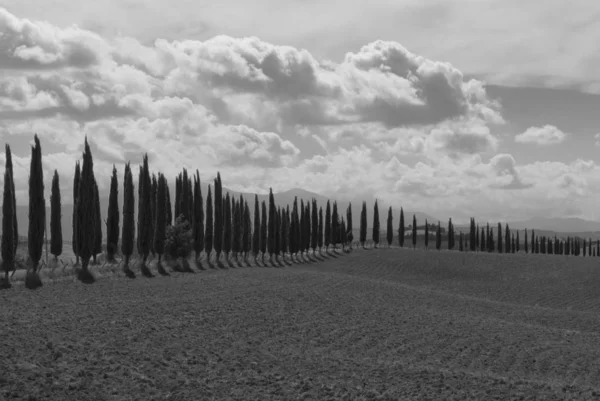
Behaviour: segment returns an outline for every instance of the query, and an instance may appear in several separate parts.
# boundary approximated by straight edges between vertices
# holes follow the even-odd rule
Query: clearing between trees
[[[200,270],[195,274],[174,273],[169,277],[130,280],[114,276],[103,277],[90,287],[75,281],[57,281],[31,292],[20,286],[1,292],[0,399],[73,400],[371,400],[508,400],[512,399],[575,400],[600,398],[600,272],[595,259],[543,255],[440,252],[393,248],[358,250],[317,263],[297,264],[282,268],[248,267]]]

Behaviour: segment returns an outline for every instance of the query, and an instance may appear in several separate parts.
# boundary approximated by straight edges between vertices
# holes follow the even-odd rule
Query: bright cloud
[[[519,143],[532,143],[540,145],[551,145],[558,144],[566,140],[568,134],[563,132],[556,127],[551,125],[546,125],[542,127],[530,127],[524,132],[515,136],[515,141]]]

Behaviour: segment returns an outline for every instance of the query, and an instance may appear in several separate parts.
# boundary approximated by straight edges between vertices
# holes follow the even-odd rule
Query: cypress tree
[[[205,242],[204,249],[206,253],[207,260],[210,264],[210,255],[213,249],[214,231],[214,223],[212,195],[211,191],[211,187],[209,184],[208,188],[208,192],[206,202],[206,219],[205,234],[204,238]]]
[[[508,224],[506,224],[505,227],[505,253],[510,253],[511,251],[511,235],[510,230]]]
[[[307,201],[307,203],[305,206],[305,237],[305,242],[304,247],[307,254],[309,250],[311,245],[311,220],[310,209],[310,205]]]
[[[158,185],[156,176],[153,172],[151,183],[150,202],[151,216],[149,226],[150,226],[151,234],[149,241],[150,241],[150,251],[154,258],[156,252],[154,246],[154,242],[153,238],[154,238],[155,227],[154,227],[156,219],[156,205],[157,189]]]
[[[261,209],[262,209],[261,227],[260,240],[262,259],[264,265],[264,260],[267,249],[267,244],[268,246],[267,239],[268,224],[267,211],[267,207],[265,201],[262,201]]]
[[[477,223],[476,230],[476,241],[475,239],[476,244],[473,246],[476,248],[475,250],[480,247],[480,233],[479,226]]]
[[[28,247],[29,257],[32,264],[31,269],[28,270],[25,282],[26,288],[33,289],[42,286],[41,280],[38,273],[38,266],[42,255],[45,227],[45,206],[43,177],[42,156],[40,143],[36,134],[34,138],[35,145],[31,149],[31,158],[29,182],[29,215],[28,238]]]
[[[11,288],[8,272],[16,269],[15,260],[16,250],[14,245],[17,233],[14,224],[16,212],[16,207],[14,193],[13,175],[10,148],[8,144],[5,145],[6,153],[6,164],[4,176],[4,186],[2,210],[2,236],[1,240],[2,264],[4,272],[4,277],[0,284],[0,288]]]
[[[331,243],[332,241],[334,252],[336,248],[336,246],[340,241],[339,234],[340,224],[336,201],[334,201],[333,204],[331,222]]]
[[[108,211],[107,216],[107,261],[114,261],[119,239],[119,217],[118,194],[118,188],[117,169],[113,164],[113,168],[110,187]]]
[[[97,255],[102,253],[102,223],[100,203],[99,192],[97,183],[94,179],[94,199],[95,211],[94,209],[95,217],[94,219],[95,223],[94,229],[95,229],[94,237],[93,260],[93,264],[97,264]]]
[[[248,258],[249,254],[252,249],[252,235],[251,231],[252,223],[251,219],[249,206],[247,201],[245,201],[244,206],[244,229],[243,233],[244,253],[244,259],[247,264],[248,262]]]
[[[194,214],[193,212],[194,220],[193,225],[194,245],[195,259],[198,260],[202,251],[204,250],[204,212],[203,201],[200,178],[198,170],[196,170],[196,174],[194,178]]]
[[[157,187],[155,203],[155,217],[154,224],[153,247],[158,256],[158,265],[159,273],[161,270],[161,261],[164,250],[166,230],[166,182],[163,174],[159,173]],[[165,276],[166,271],[160,272]]]
[[[498,239],[497,243],[498,249],[498,253],[503,253],[504,249],[503,245],[502,228],[501,223],[498,223],[497,225],[498,235]]]
[[[350,244],[350,249],[352,249],[353,235],[352,211],[351,202],[350,202],[347,209],[346,216],[346,223],[347,239]],[[317,226],[313,220],[313,227]],[[316,202],[312,207],[316,208]]]
[[[51,195],[51,219],[50,223],[51,239],[51,254],[55,256],[55,261],[62,253],[63,241],[62,237],[61,214],[61,199],[59,183],[59,176],[57,170],[55,170],[52,182]],[[11,204],[12,206],[12,199]]]
[[[367,230],[367,219],[366,202],[363,201],[361,213],[360,226],[360,242],[364,250],[365,245]]]
[[[293,203],[292,210],[291,223],[289,228],[290,246],[290,254],[293,255],[297,253],[298,247],[298,232],[297,227],[299,223],[298,220],[298,212],[297,197],[295,197]]]
[[[78,206],[78,217],[77,226],[79,227],[77,239],[79,255],[80,254],[82,269],[79,274],[79,279],[83,282],[90,283],[95,280],[89,271],[88,265],[94,250],[94,242],[95,232],[94,228],[96,223],[95,218],[96,217],[94,200],[95,196],[95,181],[93,169],[93,159],[86,137],[85,142],[85,147],[79,185]]]
[[[166,177],[165,178],[165,183],[166,205],[166,226],[170,226],[172,225],[173,217],[173,213],[171,201],[170,192],[168,184]]]
[[[340,229],[340,243],[341,241],[342,245],[343,248],[346,243],[346,224],[344,219],[343,217],[341,222]]]
[[[535,249],[536,240],[535,239],[535,232],[532,228],[531,237],[531,239],[532,253],[538,253]]]
[[[331,212],[329,199],[327,202],[325,215],[324,230],[325,237],[324,239],[324,243],[326,251],[330,250],[329,249],[329,245],[331,244]]]
[[[221,174],[217,173],[217,177],[214,181],[214,189],[215,187],[214,196],[214,235],[213,240],[214,244],[214,248],[216,255],[216,260],[218,261],[220,257],[222,251],[223,235],[223,223],[224,217],[222,212],[223,204],[222,192],[220,175]]]
[[[306,221],[305,218],[305,209],[304,204],[302,198],[300,201],[300,211],[299,228],[300,226],[299,232],[298,243],[301,256],[304,250],[305,228]]]
[[[515,236],[513,233],[511,236],[511,250],[513,254],[516,252],[516,245]]]
[[[527,229],[525,229],[524,236],[524,249],[525,253],[528,253],[529,251],[528,240]]]
[[[399,229],[398,228],[399,245],[400,247],[404,247],[405,235],[405,225],[403,209],[401,206],[400,216]]]
[[[483,227],[481,227],[480,243],[479,246],[481,252],[484,252],[486,248],[486,243],[485,232]]]
[[[387,236],[388,248],[390,248],[393,240],[393,221],[392,210],[391,205],[388,210],[387,227]]]
[[[425,247],[426,251],[428,249],[429,237],[429,228],[427,218],[425,221]]]
[[[438,220],[438,224],[436,232],[436,249],[439,251],[441,248],[441,224]]]
[[[175,196],[175,209],[174,218],[176,219],[180,216],[181,212],[181,207],[182,185],[182,175],[181,173],[176,177]]]
[[[450,217],[448,224],[448,249],[451,250],[454,248],[454,231],[453,224],[451,219]]]
[[[229,254],[231,251],[232,228],[231,215],[231,202],[230,197],[228,191],[225,197],[225,201],[223,204],[224,209],[223,232],[223,252],[227,261],[229,258]]]
[[[277,207],[274,214],[275,220],[274,229],[275,227],[274,238],[274,256],[275,262],[278,262],[278,256],[280,253],[281,239],[280,241],[281,229],[281,212],[279,207]]]
[[[489,252],[491,244],[490,237],[490,230],[489,223],[486,223],[486,239],[485,248],[486,252]]]
[[[489,233],[488,242],[488,252],[493,252],[494,248],[494,240],[493,229],[490,229]]]
[[[16,255],[17,250],[19,242],[18,218],[16,211],[17,206],[16,199],[16,194],[14,182],[13,166],[12,159],[12,154],[9,146],[6,144],[6,170],[8,170],[11,178],[12,202],[13,206],[15,209],[13,225],[13,235],[14,251],[14,255]]]
[[[138,184],[138,192],[139,196],[138,203],[138,241],[137,243],[139,256],[142,258],[140,268],[143,275],[147,277],[153,277],[146,264],[147,259],[150,252],[150,246],[153,238],[151,206],[152,186],[149,170],[147,153],[143,155],[143,164],[140,168],[140,178]]]
[[[520,241],[519,232],[517,229],[516,234],[516,239],[515,243],[516,247],[516,251],[517,253],[520,252]]]
[[[234,208],[233,206],[232,219],[232,250],[235,258],[238,262],[238,256],[241,249],[241,227],[240,223],[241,219],[241,202],[236,200],[232,197]]]
[[[260,217],[260,213],[258,195],[255,195],[254,212],[254,217],[253,224],[254,226],[252,240],[252,251],[254,258],[255,263],[257,263],[257,258],[260,251],[261,224]]]
[[[76,161],[75,170],[73,189],[73,210],[72,225],[73,229],[72,240],[72,246],[74,254],[76,258],[75,266],[77,266],[79,263],[78,238],[78,222],[79,218],[78,209],[78,204],[79,188],[81,172],[80,171],[80,165],[79,161]]]
[[[324,227],[323,216],[323,212],[322,207],[319,207],[319,216],[318,231],[317,244],[320,251],[322,252],[323,245]]]
[[[417,248],[416,247],[417,239],[417,224],[416,217],[413,213],[412,237],[412,241],[413,249]]]
[[[378,203],[375,199],[374,208],[373,222],[372,239],[374,244],[374,248],[377,248],[380,238],[380,224],[378,208]]]
[[[315,198],[313,198],[312,201],[312,210],[311,223],[312,227],[311,236],[311,247],[313,251],[313,254],[316,254],[316,250],[318,242],[318,219],[317,202]]]
[[[477,240],[478,233],[477,226],[476,228],[475,218],[471,218],[470,235],[469,241],[470,243],[470,250],[475,253],[478,243],[478,238]]]
[[[189,214],[189,196],[188,177],[187,170],[184,168],[182,172],[181,185],[180,214],[182,214],[186,221],[191,222]]]
[[[135,233],[134,220],[134,188],[132,174],[129,161],[125,167],[123,186],[124,185],[123,215],[122,238],[121,250],[124,258],[124,265],[123,270],[127,276],[132,278],[136,277],[129,267],[129,259],[133,252],[134,237]]]
[[[272,188],[270,188],[269,193],[269,200],[268,217],[269,215],[268,224],[268,246],[269,258],[272,263],[275,248],[276,226],[276,210]]]

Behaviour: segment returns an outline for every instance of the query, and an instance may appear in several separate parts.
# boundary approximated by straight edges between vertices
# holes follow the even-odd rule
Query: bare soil
[[[598,259],[542,255],[496,255],[398,249],[358,250],[317,263],[308,263],[279,268],[267,267],[211,268],[163,277],[127,279],[117,275],[105,275],[89,286],[72,280],[56,280],[33,292],[18,285],[0,292],[0,399],[5,400],[521,400],[600,400],[600,269]]]

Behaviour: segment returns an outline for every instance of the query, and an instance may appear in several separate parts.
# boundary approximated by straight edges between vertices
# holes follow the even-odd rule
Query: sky
[[[75,161],[80,160],[86,134],[91,145],[99,188],[107,191],[113,164],[118,168],[120,181],[127,160],[137,169],[147,151],[151,168],[173,178],[183,168],[198,169],[202,180],[212,180],[219,170],[225,186],[235,190],[261,193],[301,188],[337,199],[378,199],[390,204],[464,222],[471,216],[484,220],[522,220],[536,216],[600,219],[600,44],[600,3],[578,0],[570,2],[547,0],[543,6],[514,0],[379,0],[356,2],[332,0],[223,0],[217,3],[194,0],[79,0],[0,0],[0,142],[11,144],[18,201],[26,203],[28,171],[34,132],[42,143],[47,199],[54,169],[60,174],[64,203],[70,202]]]

